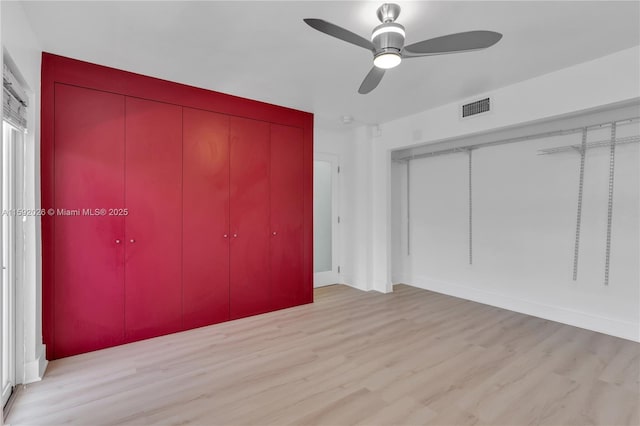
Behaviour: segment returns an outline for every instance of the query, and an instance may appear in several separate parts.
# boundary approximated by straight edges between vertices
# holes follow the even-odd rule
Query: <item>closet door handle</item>
[[[135,243],[136,242],[135,239],[130,239],[130,243]]]
[[[116,239],[115,242],[116,244],[120,244],[121,242],[121,240],[120,239]]]
[[[238,235],[237,234],[233,234],[233,237],[236,238],[237,238]]]
[[[274,235],[272,236],[276,236],[277,234],[277,233],[275,230],[272,234]]]
[[[223,237],[224,238],[228,238],[228,234],[224,234]]]

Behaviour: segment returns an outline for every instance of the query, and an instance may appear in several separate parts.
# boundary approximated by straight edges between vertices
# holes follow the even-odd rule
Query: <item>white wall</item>
[[[15,65],[30,95],[28,114],[28,132],[25,144],[25,161],[24,168],[25,187],[23,209],[40,209],[40,79],[41,47],[32,30],[23,10],[21,2],[0,2],[2,27],[1,32],[2,46]],[[16,362],[17,383],[27,383],[38,380],[43,376],[46,365],[44,346],[42,342],[41,242],[40,221],[38,217],[25,217],[19,226],[17,237],[17,249],[21,251],[24,259],[22,267],[18,266],[17,316],[17,340],[18,352]]]
[[[368,141],[354,141],[370,149],[370,156],[358,156],[356,168],[375,170],[358,188],[358,193],[364,193],[353,208],[364,215],[357,218],[368,227],[367,232],[359,233],[370,239],[369,247],[357,247],[354,256],[353,270],[365,268],[372,273],[369,280],[373,289],[383,292],[392,291],[391,268],[391,175],[390,150],[428,142],[440,141],[504,128],[634,99],[640,97],[640,52],[636,47],[506,87],[487,94],[491,96],[495,108],[495,112],[484,117],[460,121],[458,117],[459,103],[450,104],[405,118],[382,124],[380,135],[373,134]],[[626,331],[626,337],[638,339],[638,316],[628,319],[634,326]],[[583,306],[580,312],[588,314],[589,306]]]
[[[364,127],[355,128],[349,147],[349,154],[352,161],[347,189],[351,195],[349,199],[349,222],[350,226],[348,230],[347,261],[348,274],[344,274],[346,282],[359,289],[367,291],[374,289],[371,281],[372,255],[371,222],[372,194],[368,187],[374,175],[372,160],[373,146],[371,136],[371,131]]]

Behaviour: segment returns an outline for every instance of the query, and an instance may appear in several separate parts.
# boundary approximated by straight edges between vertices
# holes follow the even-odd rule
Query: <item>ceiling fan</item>
[[[480,30],[456,33],[421,41],[405,46],[405,30],[403,26],[395,22],[401,11],[399,4],[385,3],[377,9],[377,17],[383,23],[375,27],[369,40],[341,27],[321,19],[308,18],[303,21],[313,28],[319,31],[347,42],[364,48],[372,52],[374,65],[363,81],[358,91],[361,94],[367,94],[377,87],[385,73],[385,70],[399,65],[402,59],[443,54],[473,51],[487,48],[495,44],[502,38],[502,34],[491,31]]]

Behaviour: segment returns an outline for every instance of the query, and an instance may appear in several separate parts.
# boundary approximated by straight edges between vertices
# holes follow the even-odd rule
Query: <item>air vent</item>
[[[462,105],[462,118],[473,116],[478,114],[485,113],[490,111],[490,98],[486,98],[477,101]]]

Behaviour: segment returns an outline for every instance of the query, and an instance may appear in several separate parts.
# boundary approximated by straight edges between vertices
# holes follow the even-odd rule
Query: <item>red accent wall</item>
[[[68,202],[114,205],[78,206],[73,207],[128,208],[131,216],[105,218],[42,216],[43,334],[48,360],[313,301],[312,217],[313,163],[313,114],[163,80],[50,54],[43,52],[41,98],[41,192],[43,209],[72,208]],[[74,193],[73,181],[88,178],[82,188],[96,188],[88,193]],[[83,155],[101,156],[98,166],[82,163]],[[106,190],[105,178],[116,192]],[[257,253],[243,262],[249,250]],[[84,269],[73,266],[80,261]]]

